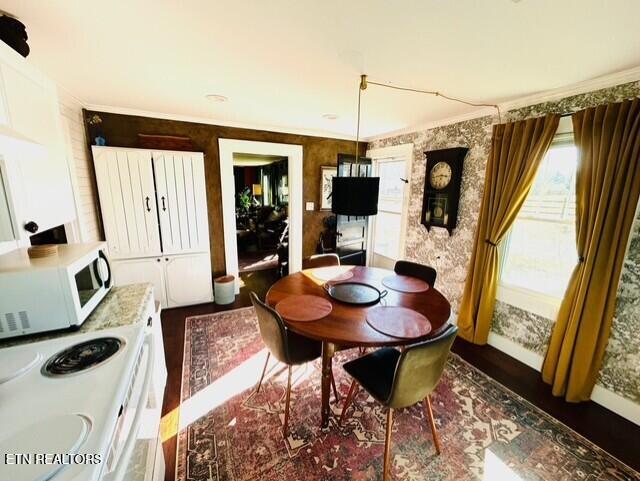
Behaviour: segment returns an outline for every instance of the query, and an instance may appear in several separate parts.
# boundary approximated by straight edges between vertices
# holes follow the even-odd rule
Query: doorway
[[[413,144],[402,145],[372,150],[366,153],[372,160],[373,175],[380,177],[380,185],[378,203],[378,214],[372,217],[370,232],[368,238],[368,249],[371,254],[368,258],[368,265],[392,270],[396,261],[405,258],[405,238],[410,192],[410,180],[413,151]]]
[[[298,145],[225,139],[219,139],[226,273],[236,277],[236,294],[239,290],[243,276],[265,277],[266,282],[272,282],[277,276],[301,270],[302,261],[302,146]]]
[[[236,239],[237,246],[239,274],[242,281],[246,282],[248,276],[262,276],[266,278],[283,277],[288,271],[288,157],[241,153],[233,153],[233,162],[235,194]]]

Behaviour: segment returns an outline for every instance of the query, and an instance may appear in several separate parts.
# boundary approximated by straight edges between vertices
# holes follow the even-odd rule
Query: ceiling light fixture
[[[226,96],[217,94],[208,94],[205,96],[208,100],[212,101],[217,102],[225,102],[229,99]]]

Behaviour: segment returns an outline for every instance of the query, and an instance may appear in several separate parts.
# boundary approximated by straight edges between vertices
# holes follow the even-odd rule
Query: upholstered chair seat
[[[354,378],[343,407],[339,422],[341,426],[350,403],[354,400],[358,384],[365,389],[369,394],[388,408],[387,415],[383,479],[387,481],[390,476],[390,459],[392,418],[393,410],[411,406],[421,401],[424,403],[425,415],[431,429],[436,451],[440,455],[440,447],[431,405],[430,395],[436,387],[444,369],[446,361],[457,332],[457,327],[450,325],[434,338],[407,347],[402,351],[392,348],[383,348],[346,363],[344,370]]]

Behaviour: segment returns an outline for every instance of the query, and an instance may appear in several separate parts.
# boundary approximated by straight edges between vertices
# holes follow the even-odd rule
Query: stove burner
[[[54,355],[48,360],[43,369],[43,374],[51,376],[61,376],[73,374],[92,368],[104,362],[119,351],[123,343],[120,339],[112,337],[104,337],[83,342],[72,346]]]

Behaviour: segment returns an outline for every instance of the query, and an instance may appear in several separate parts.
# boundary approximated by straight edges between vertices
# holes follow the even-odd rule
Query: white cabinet
[[[157,297],[163,307],[173,307],[213,301],[209,244],[209,237],[203,153],[177,152],[95,146],[92,148],[105,233],[113,268],[115,285],[139,282],[153,282]]]
[[[75,217],[75,207],[61,124],[58,98],[55,84],[38,72],[16,53],[0,42],[0,121],[2,125],[0,139],[0,156],[4,165],[5,184],[9,183],[8,196],[9,212],[13,218],[15,240],[23,240],[33,233],[23,229],[26,222],[35,222],[41,231],[72,221]]]
[[[95,168],[105,232],[111,259],[116,259],[147,256],[159,256],[162,252],[160,242],[151,152],[144,150],[131,150],[94,147],[93,151]]]
[[[196,254],[180,254],[151,258],[120,259],[111,261],[113,276],[115,285],[122,285],[145,282],[153,283],[155,298],[160,302],[162,307],[173,307],[210,302],[212,298],[212,290],[210,260],[208,253],[198,253]]]
[[[166,307],[166,301],[164,277],[164,268],[161,257],[155,258],[141,258],[122,260],[114,260],[110,261],[115,286],[147,282],[153,284],[154,288],[154,297],[160,302],[163,307]]]
[[[6,172],[3,164],[0,160],[0,242],[13,241],[15,238],[14,227],[13,225],[8,196],[9,193],[7,184],[8,180],[6,176]]]
[[[182,252],[201,252],[209,249],[207,210],[204,177],[204,159],[201,153],[154,151],[152,154],[155,174],[157,203],[159,207],[159,216],[163,242],[163,252],[166,254]]]
[[[212,288],[210,262],[208,253],[178,255],[165,257],[164,268],[165,276],[167,305],[172,307],[174,306],[189,305],[207,302],[212,299]]]

